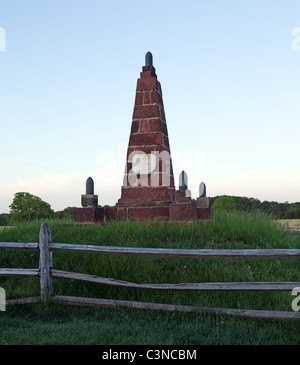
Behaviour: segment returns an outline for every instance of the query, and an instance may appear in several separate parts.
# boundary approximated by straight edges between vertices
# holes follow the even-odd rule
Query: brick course
[[[182,203],[180,204],[172,204],[169,206],[170,220],[174,220],[183,221],[187,220],[188,221],[193,221],[197,219],[197,208],[195,204],[191,203]]]
[[[104,208],[75,208],[74,211],[74,221],[77,223],[98,223],[103,221],[104,215]]]
[[[144,147],[142,146],[161,145],[162,143],[162,134],[160,133],[143,133],[141,134],[131,134],[129,142],[129,146],[137,146]],[[142,147],[141,150],[143,150]]]

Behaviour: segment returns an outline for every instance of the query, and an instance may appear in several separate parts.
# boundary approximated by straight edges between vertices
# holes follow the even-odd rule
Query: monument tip
[[[145,59],[145,66],[153,66],[153,57],[151,53],[151,52],[148,51],[146,54]]]
[[[86,195],[94,195],[94,182],[92,178],[90,177],[89,177],[86,182]]]
[[[206,197],[206,184],[203,182],[201,182],[199,186],[199,197]]]
[[[179,176],[179,190],[187,190],[188,188],[188,179],[187,175],[185,171],[182,171]]]

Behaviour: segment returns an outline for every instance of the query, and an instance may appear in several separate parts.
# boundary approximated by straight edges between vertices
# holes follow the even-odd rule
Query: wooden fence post
[[[48,243],[51,241],[51,232],[49,227],[47,223],[42,223],[40,230],[39,237],[40,261],[40,282],[41,300],[45,302],[49,301],[51,298],[53,290],[52,289],[52,278],[51,274],[52,258],[52,252],[49,251]]]

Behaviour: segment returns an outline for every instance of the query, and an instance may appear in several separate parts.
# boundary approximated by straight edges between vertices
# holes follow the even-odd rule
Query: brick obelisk
[[[160,217],[169,217],[169,205],[175,202],[175,190],[173,172],[169,141],[161,87],[160,83],[158,80],[152,60],[152,55],[149,51],[146,55],[146,64],[143,68],[140,77],[137,81],[136,94],[129,141],[127,153],[126,164],[121,196],[116,206],[118,211],[118,218],[123,219],[136,219]]]
[[[105,220],[158,220],[162,219],[173,221],[197,221],[206,220],[212,218],[213,210],[209,206],[205,184],[201,182],[197,204],[191,200],[191,195],[187,183],[187,175],[183,170],[180,175],[179,190],[175,191],[174,179],[168,134],[161,87],[154,68],[152,55],[149,51],[146,55],[146,62],[137,81],[136,94],[130,134],[127,152],[125,170],[120,199],[114,207],[98,208],[98,197],[94,195],[93,180],[89,178],[86,184],[86,194],[82,196],[82,208],[75,208],[73,220],[77,223],[101,223]]]

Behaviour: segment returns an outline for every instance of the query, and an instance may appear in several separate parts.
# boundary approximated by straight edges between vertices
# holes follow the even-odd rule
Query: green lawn
[[[0,344],[152,344],[196,344],[300,344],[300,321],[271,323],[202,313],[171,313],[124,309],[76,308],[52,303],[46,306],[38,303],[29,305],[7,306],[7,312],[0,312]],[[232,248],[300,248],[300,237],[291,235],[273,223],[272,218],[257,214],[232,213],[228,214],[216,214],[212,222],[204,225],[192,224],[183,225],[156,223],[152,225],[135,223],[115,222],[103,227],[95,226],[75,226],[70,222],[48,221],[52,234],[52,242],[135,247],[202,248]],[[220,260],[168,259],[90,255],[63,253],[53,253],[53,265],[55,269],[79,272],[139,283],[219,282],[242,281],[299,281],[299,260]],[[291,311],[292,296],[290,292],[165,292],[112,287],[55,278],[53,282],[55,295],[73,295],[77,296],[211,307]],[[0,286],[4,288],[8,299],[35,296],[39,296],[39,278],[0,277]],[[0,230],[0,241],[38,242],[41,221]],[[11,267],[38,268],[39,253],[27,252],[0,252],[0,267]]]
[[[300,327],[295,323],[259,322],[251,320],[240,320],[221,315],[209,315],[193,313],[172,313],[145,311],[137,311],[126,309],[116,309],[112,310],[97,308],[69,307],[56,304],[52,304],[46,307],[40,304],[10,306],[6,312],[1,312],[0,319],[1,334],[0,339],[0,344],[29,345],[37,344],[42,345],[54,344],[59,345],[70,345],[74,344],[85,345],[212,345],[217,344],[240,345],[277,345],[300,344]]]

